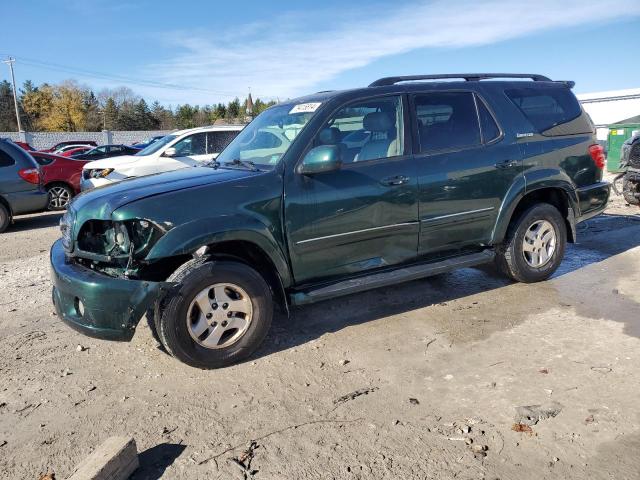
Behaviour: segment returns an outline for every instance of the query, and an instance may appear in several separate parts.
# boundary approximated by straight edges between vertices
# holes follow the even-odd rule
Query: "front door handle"
[[[504,169],[509,168],[515,167],[519,164],[517,160],[503,160],[505,161],[497,162],[495,165],[496,168]]]
[[[388,177],[381,180],[380,183],[385,186],[396,186],[406,184],[410,180],[409,177],[402,175],[395,175],[397,176]]]

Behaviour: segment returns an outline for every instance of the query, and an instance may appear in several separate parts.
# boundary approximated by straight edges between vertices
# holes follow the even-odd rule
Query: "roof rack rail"
[[[443,74],[421,75],[401,76],[387,77],[379,79],[369,85],[369,87],[387,86],[402,82],[410,81],[448,79],[463,79],[467,81],[476,81],[497,78],[526,78],[535,81],[553,81],[545,76],[537,74],[520,74],[498,73],[464,73],[462,74]]]

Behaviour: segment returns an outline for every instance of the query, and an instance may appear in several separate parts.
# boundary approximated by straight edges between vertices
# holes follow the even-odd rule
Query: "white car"
[[[226,126],[202,127],[174,132],[153,143],[136,154],[108,158],[88,163],[83,167],[81,185],[81,191],[121,181],[125,179],[176,170],[194,166],[199,163],[214,160],[218,155],[238,134],[245,127],[241,125],[224,125]]]

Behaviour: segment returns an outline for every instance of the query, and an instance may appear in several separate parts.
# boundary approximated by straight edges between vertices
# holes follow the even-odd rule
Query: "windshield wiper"
[[[244,167],[252,171],[259,171],[259,169],[254,162],[245,160],[237,159],[232,160],[234,161],[229,162],[225,162],[225,165],[235,165]]]

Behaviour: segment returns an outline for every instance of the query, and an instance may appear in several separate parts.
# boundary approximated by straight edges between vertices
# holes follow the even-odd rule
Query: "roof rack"
[[[369,85],[369,87],[387,86],[402,82],[410,81],[425,80],[452,79],[463,79],[467,81],[476,81],[497,78],[526,78],[535,81],[553,81],[545,76],[537,74],[520,74],[498,73],[465,73],[463,74],[444,74],[422,75],[401,76],[387,77],[379,79]]]

